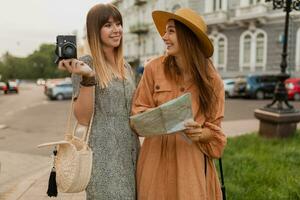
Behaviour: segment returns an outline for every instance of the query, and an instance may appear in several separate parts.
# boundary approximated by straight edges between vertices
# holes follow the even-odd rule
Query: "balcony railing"
[[[268,13],[267,14],[268,9],[266,4],[255,4],[257,5],[252,5],[245,7],[241,7],[236,9],[235,18],[235,20],[246,20],[261,17],[266,17]]]
[[[205,13],[204,16],[205,20],[208,25],[221,24],[223,24],[227,22],[228,20],[228,15],[226,11],[220,11],[222,10],[218,11],[217,11],[209,13]]]
[[[134,4],[138,6],[140,6],[147,3],[147,0],[135,0]]]
[[[129,27],[130,32],[136,34],[143,34],[148,32],[149,30],[149,24],[142,23],[138,23],[138,24],[133,25]]]

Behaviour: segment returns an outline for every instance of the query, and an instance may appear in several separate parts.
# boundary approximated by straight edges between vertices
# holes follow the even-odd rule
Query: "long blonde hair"
[[[123,27],[122,17],[118,9],[114,5],[110,4],[98,4],[91,8],[87,15],[86,23],[87,33],[87,37],[90,50],[93,60],[93,64],[100,87],[103,88],[107,87],[110,81],[115,77],[120,79],[124,79],[125,77],[123,51],[122,39],[121,39],[119,47],[115,48],[114,53],[115,59],[117,66],[110,66],[106,58],[103,48],[103,44],[101,40],[100,30],[109,19],[111,16],[115,21],[119,21]]]
[[[209,59],[205,57],[201,49],[201,45],[196,35],[187,27],[179,21],[174,20],[175,24],[176,33],[179,46],[182,50],[182,56],[184,64],[187,68],[188,72],[192,75],[193,80],[199,90],[199,96],[200,108],[206,117],[209,117],[214,108],[215,105],[210,102],[215,102],[217,97],[214,91],[214,89],[211,83],[212,77],[212,72],[215,71],[214,67]],[[167,79],[175,81],[182,81],[182,73],[176,62],[175,57],[170,55],[165,58],[164,63],[164,71],[166,75]]]

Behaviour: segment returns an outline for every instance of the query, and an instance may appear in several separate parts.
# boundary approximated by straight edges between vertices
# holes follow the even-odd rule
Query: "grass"
[[[263,138],[255,134],[250,134],[228,139],[228,143],[222,158],[227,200],[234,200],[295,200],[300,199],[300,130],[294,136],[286,139],[269,139]]]

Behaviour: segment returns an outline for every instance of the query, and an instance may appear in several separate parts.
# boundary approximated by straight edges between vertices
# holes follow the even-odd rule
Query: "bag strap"
[[[221,180],[221,188],[223,200],[226,200],[226,195],[225,186],[223,172],[222,164],[222,160],[223,159],[219,158],[219,165]]]
[[[75,95],[72,95],[72,99],[71,102],[68,116],[67,120],[67,124],[65,132],[65,140],[69,141],[70,140],[74,137],[73,136],[71,129],[71,119],[73,115],[74,103],[74,101]]]
[[[89,123],[88,130],[87,129],[86,133],[83,138],[83,142],[84,140],[87,145],[89,141],[90,131],[91,133],[91,128],[93,123],[95,110],[95,87],[97,86],[93,86],[93,112]]]
[[[75,131],[78,124],[78,122],[77,121],[75,127],[73,131],[71,129],[71,121],[72,117],[74,114],[74,106],[75,100],[74,102],[75,96],[74,94],[72,97],[70,108],[70,109],[67,121],[67,127],[65,133],[65,140],[70,140],[75,137],[74,136]],[[95,87],[94,85],[92,89],[93,91],[93,112],[87,129],[84,133],[81,138],[86,144],[88,144],[90,132],[94,117],[95,103]]]

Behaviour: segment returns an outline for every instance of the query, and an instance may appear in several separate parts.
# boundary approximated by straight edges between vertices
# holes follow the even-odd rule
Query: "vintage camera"
[[[58,35],[56,38],[56,46],[55,53],[57,57],[55,61],[56,65],[62,59],[66,59],[77,58],[76,40],[76,36],[74,35]]]

